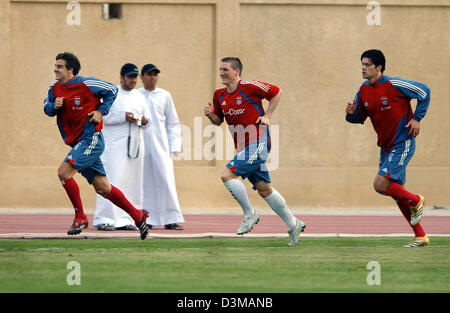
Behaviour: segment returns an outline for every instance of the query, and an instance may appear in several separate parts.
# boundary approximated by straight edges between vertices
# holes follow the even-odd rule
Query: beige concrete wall
[[[1,147],[0,158],[0,173],[2,173],[2,169],[7,161],[6,152],[8,150],[7,137],[10,122],[9,115],[11,108],[8,104],[10,101],[10,79],[8,79],[9,71],[9,64],[10,56],[9,58],[10,42],[10,25],[9,20],[10,6],[9,1],[2,1],[0,4],[0,72],[5,79],[1,78],[0,89],[1,98],[0,103],[0,143]],[[3,194],[0,195],[3,199]]]
[[[379,153],[374,132],[369,122],[364,126],[345,123],[344,115],[345,102],[352,98],[361,81],[359,56],[363,51],[372,47],[383,50],[387,58],[387,75],[398,76],[427,83],[432,88],[432,101],[417,141],[417,151],[408,168],[408,188],[425,195],[429,206],[436,204],[450,204],[450,123],[445,122],[448,115],[449,47],[448,23],[450,7],[447,1],[381,1],[381,24],[369,26],[366,20],[368,1],[352,0],[345,1],[209,0],[185,1],[178,0],[156,1],[149,0],[113,1],[123,3],[123,18],[119,20],[102,20],[100,1],[81,1],[81,24],[69,26],[66,22],[68,0],[27,0],[23,1],[2,1],[0,5],[0,40],[1,100],[0,207],[53,208],[69,208],[70,204],[57,178],[56,169],[69,149],[61,140],[55,121],[43,114],[42,105],[49,83],[55,78],[52,71],[56,54],[64,50],[76,52],[82,63],[81,75],[92,76],[117,83],[121,65],[131,61],[140,67],[147,62],[157,64],[161,69],[160,86],[171,91],[182,123],[192,136],[188,142],[191,149],[190,160],[175,161],[177,185],[183,210],[220,210],[225,208],[240,211],[219,180],[219,173],[228,160],[208,161],[200,154],[201,159],[193,161],[195,146],[203,147],[211,138],[195,136],[196,132],[201,133],[209,123],[200,113],[220,83],[218,75],[218,58],[237,54],[244,62],[243,78],[261,80],[276,84],[283,89],[283,99],[272,120],[279,128],[279,168],[271,173],[274,185],[294,208],[392,207],[392,201],[375,193],[370,186],[376,173]],[[95,208],[95,193],[81,176],[77,176],[86,209]],[[250,198],[256,207],[267,207],[249,187]]]

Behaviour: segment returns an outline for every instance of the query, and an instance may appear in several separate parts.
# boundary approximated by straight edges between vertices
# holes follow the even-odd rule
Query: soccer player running
[[[133,219],[140,232],[141,240],[145,239],[148,233],[146,222],[148,211],[136,209],[127,199],[119,189],[109,184],[100,157],[104,150],[104,139],[101,131],[103,126],[103,116],[108,114],[110,108],[117,95],[117,88],[112,84],[93,77],[86,78],[78,75],[81,66],[77,57],[71,53],[64,52],[57,55],[54,70],[56,80],[50,85],[47,96],[44,102],[44,111],[49,117],[57,116],[57,124],[63,139],[72,149],[58,168],[58,176],[75,210],[75,217],[72,225],[68,231],[68,235],[77,235],[88,227],[88,219],[84,212],[78,185],[73,177],[77,172],[81,173],[94,188],[96,192],[127,212]]]
[[[419,247],[429,245],[429,240],[420,223],[423,215],[424,198],[422,195],[414,194],[405,189],[406,175],[406,167],[415,152],[416,138],[420,131],[420,122],[426,114],[430,101],[430,90],[428,86],[419,82],[384,75],[386,59],[380,50],[367,50],[361,55],[362,75],[367,80],[361,84],[352,102],[348,102],[346,108],[346,120],[351,123],[363,123],[369,117],[378,136],[377,144],[380,148],[380,154],[379,169],[373,184],[375,191],[383,195],[392,197],[396,202],[402,213],[412,227],[415,234],[415,239],[404,247]],[[417,104],[414,114],[410,103],[411,99],[417,99]]]
[[[260,219],[259,215],[251,206],[245,186],[239,177],[246,178],[253,184],[253,188],[283,220],[287,224],[290,240],[289,245],[294,247],[299,241],[299,237],[305,228],[305,224],[294,216],[288,207],[285,200],[281,194],[271,186],[271,181],[267,167],[265,163],[269,155],[271,142],[269,131],[270,119],[280,100],[281,92],[280,87],[258,81],[244,81],[240,78],[243,66],[239,58],[235,57],[226,57],[221,59],[220,70],[220,75],[222,82],[225,86],[216,90],[213,97],[213,104],[209,103],[204,109],[204,113],[214,125],[221,125],[224,120],[229,124],[229,128],[234,140],[237,153],[221,173],[223,183],[240,205],[243,211],[243,220],[237,232],[238,235],[243,235],[249,232]],[[266,113],[263,109],[262,99],[267,99],[269,103]]]

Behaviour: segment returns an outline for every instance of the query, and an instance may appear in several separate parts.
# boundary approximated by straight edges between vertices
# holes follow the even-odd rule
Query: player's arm
[[[346,109],[346,121],[351,123],[362,124],[364,123],[359,112],[359,103],[358,103],[354,100],[351,102],[347,102]]]
[[[90,118],[89,122],[97,124],[101,122],[103,118],[103,116],[108,114],[111,107],[113,103],[117,96],[118,88],[114,85],[108,82],[100,80],[93,77],[85,79],[84,83],[94,94],[97,98],[101,99],[101,103],[99,107],[95,110],[89,113]]]
[[[419,134],[420,130],[420,122],[426,114],[430,101],[430,88],[426,85],[422,83],[415,81],[410,80],[406,80],[399,78],[392,78],[390,81],[395,88],[402,94],[412,99],[417,99],[417,104],[416,109],[411,120],[404,126],[409,129],[409,135],[415,137]]]
[[[347,102],[346,109],[346,121],[351,123],[362,124],[363,124],[367,116],[363,108],[360,107],[361,103],[360,102],[359,94],[359,90],[358,90],[352,102]]]
[[[402,94],[412,99],[417,99],[417,104],[416,109],[413,116],[413,119],[419,122],[423,119],[426,114],[430,101],[430,88],[425,84],[415,81],[410,80],[406,80],[399,78],[393,78],[389,80],[395,88]]]
[[[49,88],[48,93],[44,101],[44,110],[45,114],[51,117],[55,116],[58,112],[61,107],[63,102],[63,98],[56,98],[54,97],[52,88],[54,83],[52,83],[52,84]]]
[[[210,101],[206,107],[205,105],[204,111],[204,115],[208,117],[212,124],[216,125],[218,126],[222,124],[223,120],[224,119],[214,113],[214,106],[213,106]]]
[[[260,116],[256,121],[256,123],[258,123],[261,125],[270,125],[270,119],[272,115],[279,103],[281,98],[281,90],[280,88],[278,92],[269,102],[269,104],[264,116]]]

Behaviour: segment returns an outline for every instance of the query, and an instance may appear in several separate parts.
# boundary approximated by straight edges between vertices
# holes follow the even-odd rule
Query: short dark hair
[[[62,52],[64,53],[60,53],[56,56],[56,60],[58,60],[62,59],[66,61],[66,68],[69,69],[73,69],[73,74],[76,75],[78,74],[81,68],[81,65],[79,60],[77,56],[76,57],[73,53],[67,52]]]
[[[230,63],[232,69],[233,68],[234,70],[239,69],[240,71],[240,75],[242,75],[243,66],[241,60],[237,57],[225,57],[221,59],[221,62],[225,62]]]
[[[376,49],[372,49],[364,52],[363,53],[361,56],[361,62],[363,58],[367,58],[370,59],[371,63],[375,65],[376,67],[380,65],[382,66],[381,71],[383,73],[385,69],[386,60],[384,55],[382,52],[382,51]]]

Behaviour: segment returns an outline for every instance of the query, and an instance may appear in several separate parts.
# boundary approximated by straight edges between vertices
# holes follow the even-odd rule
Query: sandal
[[[115,227],[109,224],[101,224],[97,226],[97,229],[101,231],[114,231],[115,229]]]
[[[120,227],[116,228],[116,230],[120,230],[135,231],[140,230],[134,225],[133,225],[129,224],[131,225],[127,225]]]
[[[184,228],[180,225],[176,223],[173,223],[165,225],[165,229],[176,230],[184,230]]]

